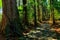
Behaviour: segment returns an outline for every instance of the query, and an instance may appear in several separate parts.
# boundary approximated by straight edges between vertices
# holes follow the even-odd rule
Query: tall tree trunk
[[[46,21],[46,8],[43,4],[42,7],[43,8],[42,11],[43,14],[41,15],[43,15],[42,20],[45,21]]]
[[[41,22],[41,3],[40,5],[41,0],[37,0],[38,6],[38,21]]]
[[[20,0],[19,1],[19,7],[20,5]]]
[[[2,30],[6,32],[4,33],[9,36],[9,34],[13,35],[14,36],[18,36],[16,35],[21,36],[23,35],[22,32],[23,28],[21,26],[23,25],[20,24],[19,13],[17,7],[17,5],[16,0],[4,0],[2,1],[3,3],[3,12],[2,25]],[[4,25],[4,26],[3,27],[3,25]]]
[[[49,23],[53,23],[52,18],[51,7],[51,0],[49,0],[50,10],[50,18]]]
[[[23,8],[24,16],[24,20],[23,20],[25,25],[28,25],[28,21],[27,10],[27,0],[23,0]]]
[[[42,14],[43,12],[42,11],[43,7],[42,9],[42,4],[40,2],[40,19],[42,23]],[[43,0],[39,0],[41,1]]]
[[[50,4],[51,10],[51,14],[53,25],[55,24],[54,12],[53,4],[53,0],[50,0]]]
[[[38,4],[38,19],[40,22],[40,6],[39,8],[40,4],[39,5],[40,1],[38,0],[37,0]]]
[[[52,14],[53,26],[55,23],[54,13],[54,9],[51,10]]]
[[[36,3],[35,5],[36,1],[37,0],[34,0],[34,26],[36,29],[37,23],[36,12]]]

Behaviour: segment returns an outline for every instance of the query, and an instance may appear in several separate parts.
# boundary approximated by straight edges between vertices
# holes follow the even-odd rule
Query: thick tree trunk
[[[8,35],[10,34],[14,36],[18,35],[19,36],[23,35],[21,29],[23,30],[22,27],[19,27],[23,25],[20,24],[19,15],[19,13],[18,12],[16,0],[3,0],[3,12],[2,25],[2,30],[5,31],[5,34]]]
[[[3,0],[3,13],[2,17],[1,28],[1,32],[4,32],[6,25],[8,22],[7,16],[5,15],[7,12],[7,3],[6,2],[8,1]]]

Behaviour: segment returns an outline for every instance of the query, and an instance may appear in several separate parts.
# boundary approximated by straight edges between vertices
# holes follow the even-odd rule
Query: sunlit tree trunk
[[[41,0],[37,0],[38,6],[38,20],[41,24],[42,20],[42,8],[41,3],[40,5]]]
[[[43,4],[41,3],[40,4],[40,17],[42,23],[43,19],[42,20],[43,16],[43,10],[42,12],[43,8]],[[40,0],[41,2],[42,2],[42,0]]]
[[[50,0],[50,4],[51,10],[51,15],[53,26],[55,23],[54,12],[53,1],[54,0]]]
[[[53,23],[52,18],[51,7],[51,0],[49,0],[50,10],[50,18],[49,23]]]
[[[23,35],[22,32],[23,28],[22,30],[22,25],[20,24],[19,13],[17,7],[17,5],[16,0],[5,0],[1,1],[3,2],[3,11],[2,24],[2,31],[4,31],[6,35],[10,36],[8,35],[10,34],[14,36],[18,35],[19,36]]]
[[[40,19],[42,23],[42,4],[40,4]]]
[[[38,21],[40,21],[40,0],[37,0],[38,6]]]

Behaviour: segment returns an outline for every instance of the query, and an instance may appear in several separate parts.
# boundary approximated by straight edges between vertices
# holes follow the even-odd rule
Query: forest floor
[[[56,32],[54,28],[51,28],[53,27],[56,26],[56,25],[51,26],[50,24],[47,23],[42,23],[42,24],[36,27],[36,29],[33,29],[29,33],[26,33],[24,34],[25,36],[24,37],[20,37],[17,40],[58,40],[56,35],[55,35],[60,34],[60,31],[59,31],[59,33],[56,33]],[[5,38],[4,35],[0,34],[0,40],[5,40]],[[57,25],[57,26],[60,26],[60,24]],[[60,37],[58,37],[59,39],[60,40]],[[60,30],[60,29],[59,29]],[[60,35],[59,35],[60,36]]]
[[[6,39],[4,35],[0,34],[0,40],[5,40]]]
[[[46,23],[42,23],[40,26],[36,27],[36,29],[35,30],[31,30],[29,33],[25,34],[29,39],[30,37],[30,40],[60,40],[60,28],[59,29],[51,28],[52,26],[50,24]],[[57,39],[57,33],[58,35],[59,33],[58,37],[59,36]],[[58,25],[59,27],[60,25],[60,24]],[[56,26],[55,24],[54,26]],[[57,31],[56,32],[56,30],[57,30]]]

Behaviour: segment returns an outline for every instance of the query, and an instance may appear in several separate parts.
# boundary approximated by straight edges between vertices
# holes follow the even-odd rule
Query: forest
[[[60,0],[0,0],[0,39],[3,40],[60,40]]]

